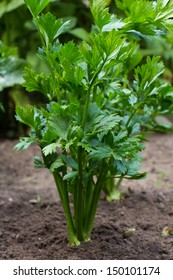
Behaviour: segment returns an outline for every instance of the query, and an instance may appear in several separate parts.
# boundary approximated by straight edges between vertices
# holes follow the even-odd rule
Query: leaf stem
[[[107,173],[107,170],[105,170],[103,159],[100,166],[100,170],[98,178],[96,183],[95,186],[93,194],[90,205],[90,210],[88,214],[88,216],[86,220],[87,224],[86,225],[86,232],[85,232],[89,239],[92,230],[95,217],[98,204],[102,188],[103,182]]]
[[[130,122],[135,114],[137,110],[138,109],[134,109],[130,116],[129,117],[128,122],[127,120],[126,127],[128,128]]]
[[[57,188],[60,198],[64,211],[66,219],[67,224],[67,228],[68,232],[69,240],[70,245],[79,245],[80,243],[80,242],[77,237],[75,233],[73,220],[72,217],[70,208],[69,203],[69,199],[67,190],[64,185],[63,179],[62,178],[58,172],[54,171],[53,174],[53,175]]]
[[[74,189],[74,196],[75,214],[75,229],[77,234],[77,238],[81,241],[84,241],[83,226],[83,212],[84,206],[83,187],[83,165],[82,160],[83,162],[82,156],[83,152],[82,147],[78,147],[78,177],[77,184]]]
[[[69,238],[69,244],[72,245],[79,245],[80,243],[75,233],[74,223],[73,220],[70,207],[68,192],[67,188],[65,185],[62,177],[56,169],[54,172],[52,172],[57,189],[59,194],[60,200],[64,210],[67,225],[67,229]],[[44,155],[43,150],[42,152],[43,147],[40,146],[42,154],[43,159],[46,166],[49,166],[49,161],[48,157]]]
[[[90,97],[92,86],[93,88],[94,83],[98,76],[105,64],[107,59],[107,56],[106,56],[102,63],[100,67],[91,80],[87,91],[84,107],[84,112],[82,122],[82,128],[86,127],[85,126],[85,125],[87,118],[88,109],[90,101]]]
[[[117,183],[115,183],[115,178],[113,177],[109,177],[108,180],[105,191],[106,195],[107,202],[108,201],[119,200],[120,198],[121,193],[119,189],[119,185],[120,186],[122,181],[124,177],[124,175],[121,175],[118,179]]]

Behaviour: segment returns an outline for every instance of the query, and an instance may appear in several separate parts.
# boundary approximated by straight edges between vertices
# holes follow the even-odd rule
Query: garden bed
[[[171,231],[169,236],[160,236],[165,227],[169,228],[173,227],[173,179],[172,175],[173,165],[173,134],[155,134],[150,136],[151,142],[147,143],[144,158],[143,169],[149,173],[146,180],[136,181],[123,181],[122,187],[124,194],[124,198],[119,202],[108,203],[102,198],[98,210],[92,235],[92,242],[82,244],[78,247],[68,247],[67,242],[66,228],[64,220],[63,212],[58,200],[56,189],[52,178],[48,171],[44,169],[34,169],[32,161],[32,157],[36,154],[37,150],[36,146],[24,152],[18,152],[11,150],[16,142],[14,141],[4,140],[0,142],[0,243],[0,259],[173,259],[173,236]],[[134,232],[130,235],[126,234],[129,228],[133,228]]]

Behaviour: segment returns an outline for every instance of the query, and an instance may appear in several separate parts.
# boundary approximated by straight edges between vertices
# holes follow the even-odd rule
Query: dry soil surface
[[[0,259],[111,259],[173,259],[173,134],[154,134],[149,137],[150,141],[145,145],[143,169],[148,172],[148,176],[146,180],[136,181],[124,181],[122,185],[122,192],[124,192],[124,199],[118,202],[107,202],[102,197],[98,210],[92,235],[92,242],[83,243],[78,247],[69,247],[67,239],[65,222],[63,212],[57,194],[56,188],[52,178],[48,170],[42,169],[34,169],[32,161],[33,156],[39,154],[39,149],[35,146],[24,152],[17,152],[12,149],[16,141],[0,140]],[[132,228],[132,234],[128,236],[127,231]],[[167,233],[167,236],[162,236],[163,231]]]

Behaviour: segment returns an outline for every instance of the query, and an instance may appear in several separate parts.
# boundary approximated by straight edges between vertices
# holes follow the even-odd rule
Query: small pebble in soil
[[[159,209],[163,210],[165,207],[165,206],[161,201],[158,206]]]
[[[29,202],[31,204],[37,204],[38,203],[37,199],[30,199]]]
[[[160,191],[157,197],[157,201],[159,202],[162,202],[166,200],[166,199],[165,195],[161,192]]]

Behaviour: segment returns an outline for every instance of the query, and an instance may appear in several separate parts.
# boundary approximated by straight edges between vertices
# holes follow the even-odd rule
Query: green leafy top
[[[26,4],[26,5],[30,11],[34,18],[36,18],[44,9],[48,4],[51,1],[49,0],[24,0]]]

